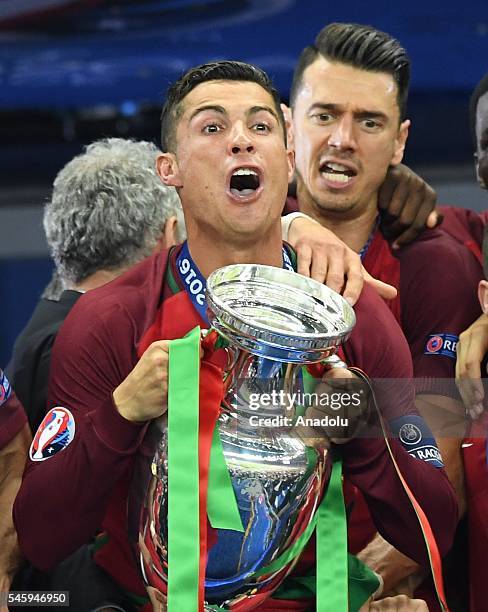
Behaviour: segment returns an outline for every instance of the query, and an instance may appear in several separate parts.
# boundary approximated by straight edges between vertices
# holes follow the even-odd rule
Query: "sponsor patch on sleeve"
[[[428,462],[435,466],[440,468],[444,467],[441,454],[433,435],[423,418],[418,415],[405,415],[389,422],[392,433],[398,436],[400,441],[407,452],[418,459]]]
[[[75,434],[75,423],[73,415],[67,408],[61,407],[55,407],[48,412],[39,427],[33,439],[29,453],[31,461],[43,461],[50,458],[67,447],[73,439]]]
[[[11,386],[5,374],[0,369],[0,406],[4,404],[8,400],[10,396],[12,391]]]
[[[441,355],[456,359],[456,349],[459,337],[452,334],[440,333],[438,334],[432,334],[428,336],[424,350],[424,354],[429,355]]]

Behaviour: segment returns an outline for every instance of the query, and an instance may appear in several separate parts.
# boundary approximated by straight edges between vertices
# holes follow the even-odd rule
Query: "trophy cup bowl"
[[[322,361],[336,365],[336,349],[350,335],[355,323],[354,310],[341,296],[320,283],[287,270],[261,265],[237,264],[218,269],[207,280],[207,312],[210,325],[227,342],[228,366],[224,372],[224,397],[217,425],[244,532],[217,529],[217,542],[209,549],[205,580],[205,599],[209,609],[226,609],[230,605],[247,600],[246,610],[254,608],[253,598],[265,591],[273,592],[291,570],[297,558],[291,559],[281,567],[267,571],[267,567],[294,544],[312,520],[327,485],[330,469],[327,450],[309,447],[293,433],[293,421],[296,411],[304,408],[287,401],[302,388],[301,368],[305,365]],[[165,416],[151,423],[138,460],[129,505],[129,517],[139,562],[147,584],[161,590],[167,579],[167,433]],[[265,406],[257,405],[264,394],[278,400]]]

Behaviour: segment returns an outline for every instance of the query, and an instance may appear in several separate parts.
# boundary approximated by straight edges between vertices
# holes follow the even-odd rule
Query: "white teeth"
[[[329,181],[341,183],[347,183],[351,178],[350,176],[343,174],[329,173],[325,172],[324,174],[323,172],[324,177]]]
[[[240,168],[233,172],[233,176],[240,176],[238,175],[245,176],[253,175],[257,176],[257,174],[254,170],[247,168]]]
[[[327,163],[327,166],[333,170],[340,172],[343,172],[348,170],[348,168],[340,164],[334,163]]]

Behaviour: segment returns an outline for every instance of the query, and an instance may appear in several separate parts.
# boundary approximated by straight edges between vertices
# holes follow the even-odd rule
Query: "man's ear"
[[[152,251],[152,254],[155,254],[170,248],[176,244],[177,244],[176,236],[177,216],[172,216],[167,219],[164,226]]]
[[[156,166],[157,172],[164,184],[168,186],[178,187],[182,187],[181,177],[180,179],[179,169],[176,157],[173,153],[160,153],[156,160]]]
[[[291,109],[282,102],[280,106],[283,113],[285,121],[285,125],[287,136],[287,148],[294,150],[294,135],[292,117],[292,113]]]
[[[173,215],[173,216],[169,217],[166,222],[163,231],[165,248],[167,249],[173,246],[178,243],[177,236],[177,227],[178,221],[177,217]]]
[[[401,163],[403,157],[410,126],[412,122],[408,119],[401,123],[398,132],[397,136],[395,140],[395,146],[394,153],[392,158],[391,165],[395,166]]]
[[[479,282],[478,291],[478,295],[480,303],[483,313],[488,314],[488,281],[483,280]]]
[[[287,156],[288,168],[288,183],[290,184],[294,177],[295,169],[295,154],[294,150],[288,148],[286,152]]]

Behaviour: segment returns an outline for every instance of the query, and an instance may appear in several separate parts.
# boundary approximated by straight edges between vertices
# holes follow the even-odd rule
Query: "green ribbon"
[[[372,595],[376,592],[380,585],[378,577],[373,571],[356,557],[348,553],[349,589],[349,606],[350,612],[357,612]]]
[[[317,610],[325,612],[348,612],[349,608],[348,595],[347,531],[347,526],[343,494],[342,477],[342,462],[339,458],[335,458],[326,495],[318,510],[316,554],[317,598]]]
[[[198,458],[199,436],[199,392],[200,330],[198,326],[181,339],[171,341],[169,347],[168,422],[168,612],[193,612],[198,608],[200,541],[199,518],[199,469]],[[347,531],[342,486],[342,462],[336,457],[326,493],[314,517],[302,534],[291,547],[267,566],[258,572],[257,576],[278,572],[303,551],[313,532],[317,527],[317,609],[326,612],[348,612]],[[216,426],[212,439],[207,508],[209,519],[214,528],[231,529],[244,532],[234,492],[222,449],[219,431]],[[304,373],[305,385],[312,381]]]
[[[348,612],[349,608],[348,597],[347,527],[342,480],[342,461],[336,453],[333,459],[332,470],[326,494],[317,512],[316,575],[317,609],[326,612]],[[305,392],[313,393],[317,382],[304,366],[302,370],[302,379]]]
[[[183,338],[171,341],[169,345],[168,400],[168,593],[168,612],[195,612],[198,608],[199,584],[200,534],[199,525],[199,465],[198,458],[199,436],[199,380],[200,358],[200,328],[196,327]]]
[[[372,570],[365,565],[356,557],[348,552],[348,570],[349,612],[358,612],[364,604],[379,587],[379,580]],[[300,600],[316,598],[316,575],[308,575],[306,576],[288,576],[273,595],[274,599]]]
[[[342,465],[340,459],[335,459],[327,491],[312,522],[308,527],[317,528],[316,561],[316,576],[289,577],[272,597],[279,599],[301,599],[316,596],[316,609],[325,612],[357,612],[380,585],[377,576],[355,556],[347,553],[347,527],[342,489]],[[303,550],[310,536],[307,529],[292,548],[258,573],[263,574],[269,571],[277,571]]]
[[[326,612],[349,612],[348,591],[347,529],[342,482],[342,460],[337,454],[333,461],[331,475],[325,495],[314,517],[298,540],[285,552],[257,574],[260,575],[278,571],[303,551],[314,529],[317,528],[316,561],[316,587],[317,609]],[[316,380],[308,373],[307,368],[302,368],[303,385],[305,392],[313,392]]]
[[[240,532],[244,532],[244,529],[238,507],[232,483],[223,452],[218,423],[217,422],[213,435],[210,456],[207,499],[207,513],[211,526],[216,529],[226,529]]]

